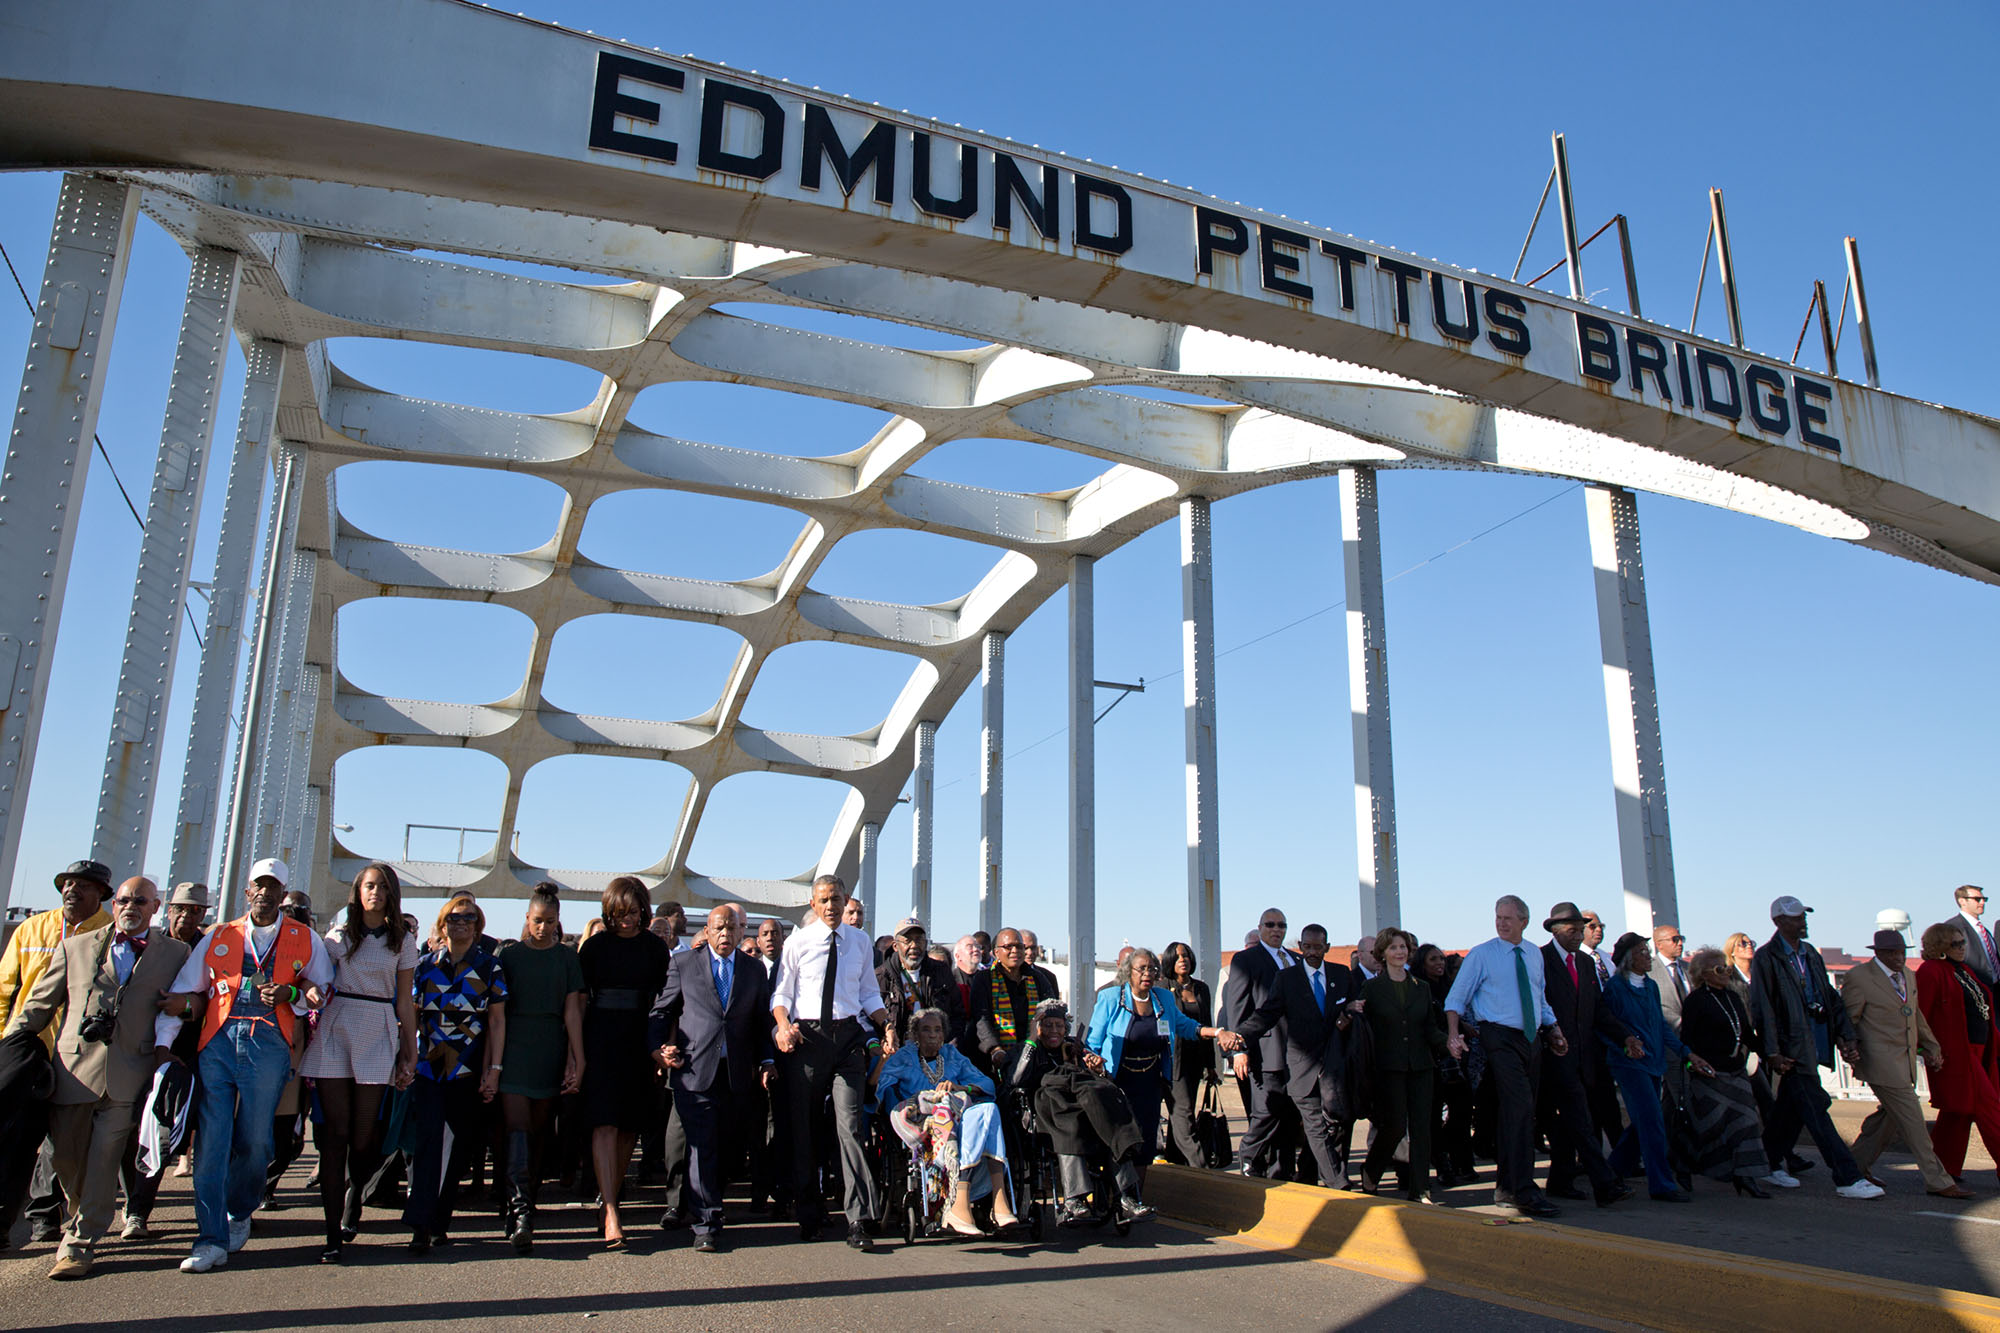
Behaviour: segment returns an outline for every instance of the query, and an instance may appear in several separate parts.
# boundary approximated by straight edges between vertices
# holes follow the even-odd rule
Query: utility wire
[[[1582,488],[1582,483],[1575,483],[1413,564],[1384,580],[1385,586],[1431,565],[1521,520]],[[1342,598],[1217,653],[1217,660],[1237,653],[1345,607],[1346,601]],[[1007,760],[1012,761],[1067,733],[1068,726],[1064,725],[1035,741],[1006,755]],[[1160,676],[1149,678],[1149,684],[1170,680],[1184,675],[1184,668],[1177,668]],[[967,774],[938,785],[934,790],[943,790],[970,780],[974,775]]]
[[[93,442],[142,535],[145,530],[145,523],[106,449],[99,434],[93,433]],[[5,252],[4,244],[0,244],[0,257],[31,316],[35,314],[35,306],[9,256]],[[205,644],[191,609],[184,603],[184,611],[198,647],[205,650]]]

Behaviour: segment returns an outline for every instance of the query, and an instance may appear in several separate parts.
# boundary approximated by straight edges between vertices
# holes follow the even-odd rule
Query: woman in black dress
[[[1730,1180],[1739,1195],[1770,1197],[1759,1183],[1772,1174],[1763,1143],[1764,1126],[1746,1065],[1755,1037],[1749,1010],[1730,986],[1731,962],[1722,951],[1707,947],[1694,952],[1687,967],[1696,984],[1683,1002],[1680,1036],[1689,1050],[1712,1066],[1713,1075],[1688,1079],[1689,1110],[1699,1153],[1698,1170],[1715,1180]]]
[[[1167,1149],[1169,1158],[1197,1168],[1209,1166],[1195,1132],[1195,1118],[1200,1105],[1204,1084],[1216,1080],[1211,1040],[1182,1040],[1173,1062],[1174,1076],[1165,1093],[1171,1115]],[[1189,944],[1177,941],[1166,947],[1161,960],[1165,975],[1163,984],[1174,995],[1182,1012],[1203,1027],[1214,1025],[1211,989],[1196,977],[1197,961]]]
[[[666,942],[645,928],[650,916],[650,896],[644,883],[633,876],[618,876],[607,885],[600,900],[606,928],[583,942],[578,958],[589,997],[583,1023],[585,1066],[581,1092],[584,1123],[591,1127],[591,1153],[603,1205],[603,1233],[606,1249],[623,1249],[624,1238],[617,1200],[637,1137],[656,1098],[653,1057],[647,1043],[647,1015],[666,978],[670,957]]]

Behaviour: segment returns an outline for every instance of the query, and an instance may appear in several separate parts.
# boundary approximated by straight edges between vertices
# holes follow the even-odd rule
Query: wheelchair
[[[944,1225],[942,1208],[934,1217],[926,1211],[923,1164],[891,1127],[888,1110],[871,1115],[869,1153],[882,1200],[883,1227],[899,1226],[905,1245],[936,1237],[969,1241],[977,1238],[955,1232]],[[1036,1240],[1043,1235],[1042,1209],[1029,1206],[1021,1171],[1015,1166],[1016,1150],[1012,1135],[1008,1135],[1009,1178],[1017,1212]],[[993,1197],[991,1193],[971,1204],[974,1219],[984,1230],[992,1227]]]
[[[1003,1090],[1003,1127],[1008,1143],[1010,1173],[1014,1181],[1017,1212],[1028,1222],[1031,1236],[1040,1241],[1061,1200],[1060,1172],[1052,1140],[1039,1128],[1031,1097],[1010,1086]],[[1082,1226],[1097,1230],[1109,1224],[1118,1236],[1128,1235],[1132,1224],[1119,1205],[1119,1191],[1113,1174],[1114,1164],[1102,1144],[1096,1144],[1085,1160],[1091,1186],[1088,1218]]]

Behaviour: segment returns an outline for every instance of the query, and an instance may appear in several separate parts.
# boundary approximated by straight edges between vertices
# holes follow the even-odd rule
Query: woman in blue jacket
[[[1709,1076],[1713,1071],[1701,1057],[1691,1053],[1663,1015],[1658,984],[1651,979],[1652,956],[1648,942],[1637,933],[1627,933],[1618,940],[1612,954],[1616,970],[1603,991],[1604,1003],[1642,1043],[1639,1057],[1628,1056],[1624,1044],[1605,1038],[1609,1068],[1623,1098],[1631,1122],[1614,1150],[1608,1165],[1621,1176],[1630,1172],[1635,1157],[1642,1159],[1654,1201],[1684,1203],[1691,1199],[1689,1192],[1681,1188],[1672,1166],[1661,1099],[1661,1084],[1669,1059],[1690,1061],[1698,1074]]]
[[[1128,958],[1129,982],[1099,990],[1086,1038],[1088,1049],[1102,1060],[1104,1073],[1125,1093],[1140,1134],[1143,1153],[1142,1171],[1155,1155],[1162,1099],[1174,1076],[1174,1062],[1178,1041],[1216,1039],[1224,1051],[1241,1050],[1241,1039],[1225,1029],[1203,1026],[1183,1012],[1173,996],[1154,988],[1161,975],[1158,957],[1148,949],[1137,949]]]

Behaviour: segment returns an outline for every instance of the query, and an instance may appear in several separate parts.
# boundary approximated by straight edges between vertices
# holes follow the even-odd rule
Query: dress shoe
[[[1738,1196],[1746,1195],[1754,1198],[1767,1199],[1772,1197],[1769,1191],[1763,1190],[1757,1181],[1747,1176],[1738,1175],[1731,1178],[1731,1182]]]
[[[1593,1190],[1594,1203],[1600,1208],[1611,1206],[1630,1197],[1633,1192],[1632,1188],[1621,1181],[1616,1181],[1610,1187]]]
[[[416,1231],[412,1236],[407,1246],[408,1252],[414,1255],[426,1255],[431,1251],[432,1245],[431,1237],[426,1232]]]
[[[1081,1201],[1065,1200],[1060,1206],[1057,1222],[1060,1227],[1074,1229],[1090,1226],[1097,1220],[1086,1202]]]
[[[1119,1205],[1123,1216],[1129,1223],[1149,1220],[1155,1216],[1157,1210],[1135,1195],[1122,1198]]]
[[[815,1241],[819,1238],[821,1231],[821,1224],[817,1222],[800,1222],[798,1226],[798,1236],[801,1242],[810,1242]]]
[[[1790,1174],[1796,1176],[1801,1175],[1814,1168],[1817,1164],[1796,1154],[1792,1154],[1786,1159],[1785,1168]]]
[[[1539,1193],[1531,1195],[1517,1195],[1513,1206],[1521,1215],[1536,1218],[1553,1218],[1561,1215],[1561,1209]]]
[[[87,1277],[93,1269],[93,1259],[88,1253],[64,1252],[59,1255],[47,1275],[52,1280],[73,1280]]]
[[[1654,1192],[1649,1195],[1654,1202],[1674,1203],[1689,1203],[1692,1199],[1692,1195],[1688,1190],[1677,1189],[1661,1192]]]
[[[344,1256],[344,1244],[337,1234],[327,1240],[319,1256],[319,1262],[323,1264],[342,1264]]]
[[[1928,1190],[1927,1193],[1933,1196],[1951,1199],[1968,1199],[1976,1197],[1973,1192],[1955,1184],[1945,1189],[1937,1190]]]
[[[1559,1199],[1573,1201],[1583,1201],[1589,1197],[1584,1192],[1567,1185],[1550,1185],[1544,1191],[1547,1196]]]
[[[663,1214],[660,1220],[661,1230],[672,1232],[683,1228],[688,1224],[687,1214],[681,1209],[670,1209]]]
[[[872,1253],[875,1247],[872,1240],[860,1225],[850,1225],[847,1233],[846,1242],[849,1247],[861,1253]]]
[[[719,1238],[714,1232],[698,1232],[695,1237],[692,1248],[695,1253],[706,1254],[713,1254],[721,1252],[721,1246]]]

